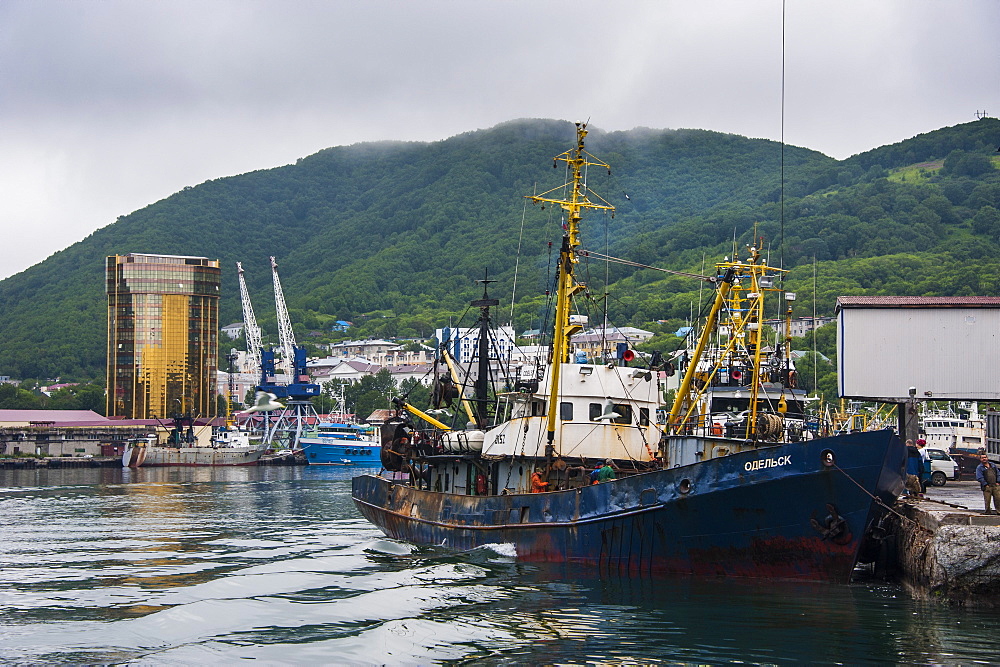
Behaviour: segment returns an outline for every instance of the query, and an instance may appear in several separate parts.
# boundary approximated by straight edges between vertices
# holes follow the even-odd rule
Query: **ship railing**
[[[758,416],[757,434],[769,436],[761,439],[791,442],[813,439],[831,435],[833,430],[830,424],[816,415],[788,412],[783,414],[775,413],[763,413]],[[746,439],[747,421],[747,413],[703,413],[690,415],[688,419],[673,426],[667,425],[667,435],[687,435],[701,437],[717,437],[729,439]]]
[[[445,454],[449,453],[444,448],[441,441],[442,432],[437,429],[430,428],[426,429],[415,429],[411,430],[412,444],[412,450],[416,456],[423,457],[427,457]]]

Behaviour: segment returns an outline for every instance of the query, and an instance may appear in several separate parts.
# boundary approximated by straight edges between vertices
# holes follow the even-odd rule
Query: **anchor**
[[[821,535],[823,540],[829,540],[838,544],[845,544],[850,541],[851,536],[847,522],[844,518],[840,516],[833,504],[826,504],[826,508],[829,513],[825,518],[822,523],[814,518],[810,518],[810,523],[815,530]]]

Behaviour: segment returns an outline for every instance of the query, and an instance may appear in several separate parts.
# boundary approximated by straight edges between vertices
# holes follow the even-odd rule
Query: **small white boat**
[[[126,444],[122,457],[122,466],[128,468],[137,468],[144,464],[149,445],[156,442],[156,435],[150,435],[143,438],[136,438],[129,440]]]

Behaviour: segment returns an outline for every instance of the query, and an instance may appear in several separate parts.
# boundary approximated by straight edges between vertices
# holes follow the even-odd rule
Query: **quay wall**
[[[1000,515],[985,515],[982,510],[976,509],[982,502],[977,483],[973,482],[974,494],[979,495],[978,504],[974,501],[962,505],[931,499],[902,499],[894,506],[895,514],[889,533],[894,546],[897,578],[916,598],[939,601],[948,605],[978,607],[1000,607]]]
[[[75,468],[91,468],[122,467],[121,456],[112,457],[94,457],[90,458],[78,457],[47,457],[43,458],[29,457],[0,457],[0,469],[27,469],[48,468],[52,469]],[[291,456],[264,456],[256,463],[260,465],[307,465],[307,461],[302,453]]]

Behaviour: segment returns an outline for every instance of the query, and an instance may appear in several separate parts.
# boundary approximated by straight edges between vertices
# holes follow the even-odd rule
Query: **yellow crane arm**
[[[444,357],[453,381],[457,387],[461,388],[462,384],[450,354],[446,351],[444,351],[442,356]],[[464,391],[460,395],[460,401],[467,415],[470,422],[476,422],[472,408],[469,402],[464,395]]]
[[[451,428],[430,415],[410,404],[401,398],[394,398],[393,403],[398,407],[403,408],[412,414],[426,421],[439,429],[450,432]]]

